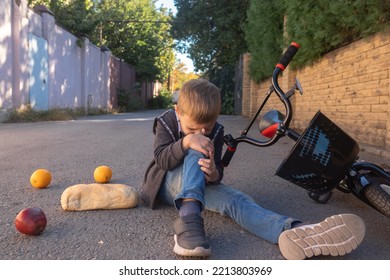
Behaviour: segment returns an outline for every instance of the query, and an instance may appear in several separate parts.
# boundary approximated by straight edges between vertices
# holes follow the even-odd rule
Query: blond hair
[[[216,121],[221,110],[221,103],[220,90],[216,86],[205,79],[194,79],[185,83],[180,90],[177,106],[180,114],[186,115],[194,121],[198,123],[207,123],[211,121]]]

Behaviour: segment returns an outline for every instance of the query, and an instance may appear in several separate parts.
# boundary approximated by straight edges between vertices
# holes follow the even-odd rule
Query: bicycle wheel
[[[363,194],[366,198],[373,206],[377,210],[381,213],[390,218],[390,181],[383,178],[370,176],[368,179],[370,184],[366,186],[363,190]]]

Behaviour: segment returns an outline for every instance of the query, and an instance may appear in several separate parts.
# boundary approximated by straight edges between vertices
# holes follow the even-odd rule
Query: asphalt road
[[[152,121],[162,110],[86,117],[73,121],[12,124],[0,124],[0,260],[155,260],[174,260],[178,258],[173,252],[173,238],[172,223],[177,214],[173,208],[161,205],[155,211],[140,205],[133,209],[68,212],[62,209],[60,203],[61,194],[66,188],[75,184],[93,182],[93,170],[100,165],[109,165],[113,170],[113,183],[123,183],[139,188],[147,165],[151,159],[153,138]],[[367,227],[366,236],[361,246],[350,254],[336,259],[390,260],[390,220],[350,195],[336,191],[328,204],[317,204],[310,199],[304,190],[274,175],[276,170],[293,145],[291,140],[283,138],[274,147],[260,148],[240,143],[237,152],[225,174],[224,183],[234,186],[249,194],[262,206],[280,213],[315,222],[333,214],[342,213],[352,213],[362,216]],[[204,215],[207,234],[210,240],[213,252],[209,259],[220,260],[283,260],[278,247],[256,237],[242,229],[228,218],[206,211]],[[14,226],[14,220],[18,212],[24,208],[33,206],[42,207],[49,221],[45,230],[40,236],[28,236],[18,233]],[[29,182],[30,175],[38,168],[47,168],[53,173],[52,185],[45,189],[34,189]],[[225,132],[238,136],[240,130],[244,129],[248,120],[240,116],[221,116],[220,121],[225,127]],[[381,164],[389,160],[362,153],[361,158]],[[325,256],[316,259],[330,259]]]

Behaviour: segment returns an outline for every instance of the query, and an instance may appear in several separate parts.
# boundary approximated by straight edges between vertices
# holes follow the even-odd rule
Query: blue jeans
[[[293,222],[298,222],[299,220],[278,214],[261,207],[249,196],[238,190],[223,184],[207,184],[205,180],[205,176],[198,163],[198,159],[205,156],[201,153],[190,149],[185,157],[183,164],[170,171],[168,171],[159,192],[160,199],[165,203],[169,205],[173,205],[179,210],[183,198],[192,198],[201,202],[204,208],[230,217],[243,228],[257,236],[272,243],[277,244],[279,236],[285,229],[290,229]]]

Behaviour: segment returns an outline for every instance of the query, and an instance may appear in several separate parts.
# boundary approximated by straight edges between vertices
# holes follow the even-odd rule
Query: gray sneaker
[[[174,238],[175,242],[174,251],[177,255],[188,257],[208,257],[211,253],[211,249],[205,235],[203,218],[196,214],[192,214],[187,216],[181,217],[175,220],[174,225],[174,229],[175,233]]]
[[[279,247],[282,254],[287,260],[301,260],[312,257],[321,255],[342,256],[357,248],[364,238],[365,232],[365,224],[361,218],[352,214],[339,214],[327,218],[322,222],[315,224],[301,226],[282,232],[279,238]]]

